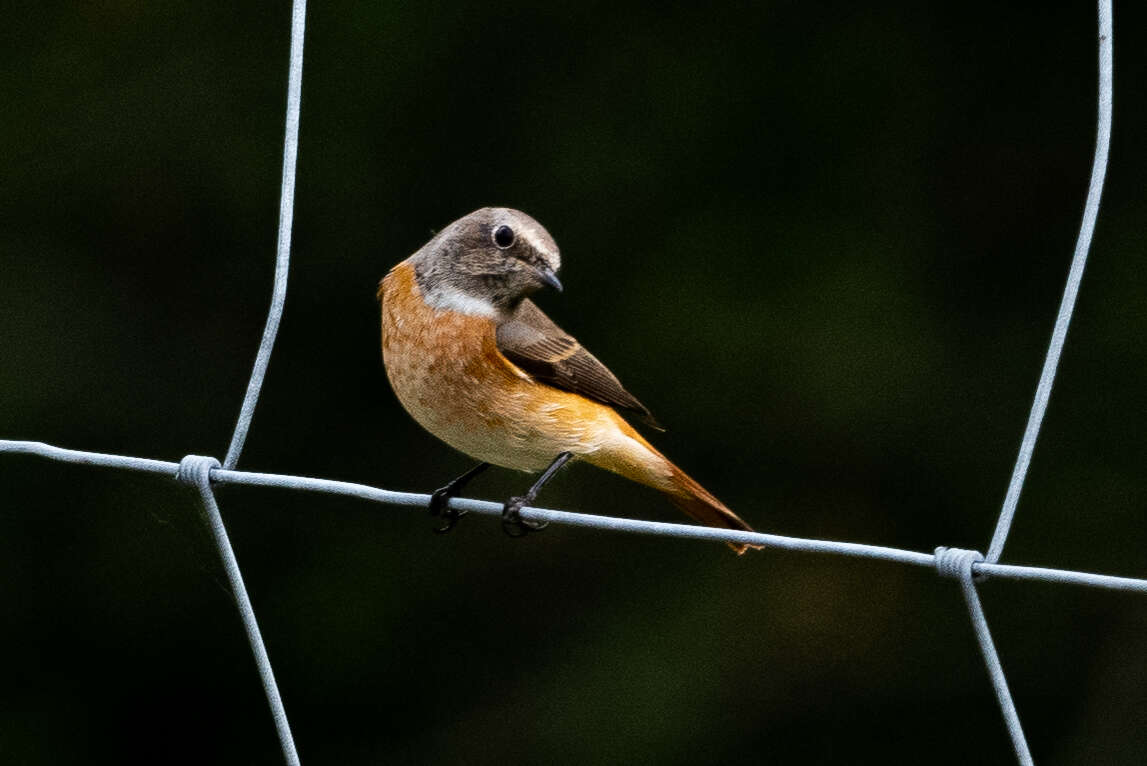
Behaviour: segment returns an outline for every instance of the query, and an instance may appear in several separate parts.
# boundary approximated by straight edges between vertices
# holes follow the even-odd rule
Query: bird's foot
[[[548,526],[548,522],[530,520],[521,517],[520,510],[531,502],[530,497],[516,496],[511,498],[503,505],[502,518],[502,528],[507,535],[513,537],[523,537],[533,531],[539,531]]]
[[[445,520],[444,526],[435,530],[439,535],[449,532],[467,512],[449,507],[449,501],[460,493],[471,480],[489,467],[489,463],[481,463],[468,471],[433,493],[430,500],[428,509],[431,516],[442,516]]]
[[[467,515],[467,511],[449,507],[448,503],[453,496],[452,491],[453,487],[448,485],[435,491],[431,496],[429,504],[429,515],[436,517],[442,517],[445,522],[443,526],[433,530],[439,534],[444,534],[450,532],[462,517]]]

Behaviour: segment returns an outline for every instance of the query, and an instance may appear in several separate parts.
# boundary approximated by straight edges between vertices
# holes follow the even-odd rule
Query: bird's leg
[[[532,504],[540,491],[573,456],[569,451],[560,453],[530,488],[524,496],[511,497],[504,505],[502,515],[502,526],[506,534],[512,537],[522,537],[531,531],[535,531],[545,528],[548,522],[540,522],[523,519],[520,515],[521,508]]]
[[[444,526],[435,530],[438,534],[445,533],[450,531],[467,512],[448,507],[449,500],[457,495],[471,480],[489,467],[489,463],[483,462],[472,468],[433,493],[429,503],[429,512],[431,516],[442,516],[445,520]]]

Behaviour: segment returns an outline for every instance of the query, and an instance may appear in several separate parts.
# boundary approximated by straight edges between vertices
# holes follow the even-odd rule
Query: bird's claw
[[[433,530],[438,534],[444,534],[450,532],[462,517],[467,515],[468,511],[452,508],[448,505],[451,495],[448,488],[444,487],[435,491],[431,496],[428,509],[431,516],[443,518],[445,522],[443,526]]]
[[[510,498],[503,506],[502,519],[502,526],[504,533],[511,537],[523,537],[533,531],[539,531],[548,526],[548,522],[531,520],[522,518],[520,514],[521,508],[528,504],[528,498],[519,496]]]

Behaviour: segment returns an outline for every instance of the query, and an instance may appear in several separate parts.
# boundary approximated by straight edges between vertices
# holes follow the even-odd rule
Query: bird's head
[[[525,297],[546,286],[561,290],[562,286],[556,275],[560,265],[559,249],[550,234],[533,218],[515,209],[487,207],[468,214],[444,228],[411,257],[419,286],[427,303],[437,308],[455,310],[463,313],[500,317],[512,312]]]

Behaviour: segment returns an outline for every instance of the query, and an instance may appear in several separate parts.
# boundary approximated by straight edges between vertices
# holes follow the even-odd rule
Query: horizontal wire
[[[976,574],[1009,579],[1047,582],[1056,584],[1079,585],[1134,592],[1147,593],[1147,579],[1141,579],[1040,567],[986,563],[975,564],[973,568]]]
[[[600,515],[532,507],[526,507],[520,512],[525,519],[632,534],[760,545],[773,549],[871,559],[924,567],[936,567],[936,554],[867,544],[805,538]],[[351,497],[387,505],[427,508],[431,495],[390,490],[352,482],[292,475],[216,469],[209,474],[213,483],[275,488]],[[32,441],[0,440],[0,452],[26,454],[68,463],[122,469],[175,477],[180,463],[136,457],[72,450]],[[972,567],[978,576],[1088,586],[1116,590],[1147,593],[1147,580],[1050,568],[1002,564],[977,563]],[[449,507],[482,515],[501,515],[503,507],[501,503],[474,499],[452,498]]]
[[[7,452],[32,455],[56,461],[68,463],[112,468],[164,475],[174,477],[179,467],[179,463],[138,457],[84,451],[62,448],[35,441],[0,440],[0,452]]]
[[[531,520],[629,533],[761,545],[773,548],[808,552],[831,553],[893,561],[922,566],[933,566],[934,557],[930,554],[872,545],[809,539],[675,523],[650,521],[525,506],[521,511],[522,517]],[[356,483],[288,475],[221,470],[213,472],[212,478],[222,484],[239,484],[318,492],[353,497],[386,504],[427,508],[431,495],[387,490]],[[452,508],[477,514],[501,516],[503,509],[502,503],[453,497],[448,504]]]

